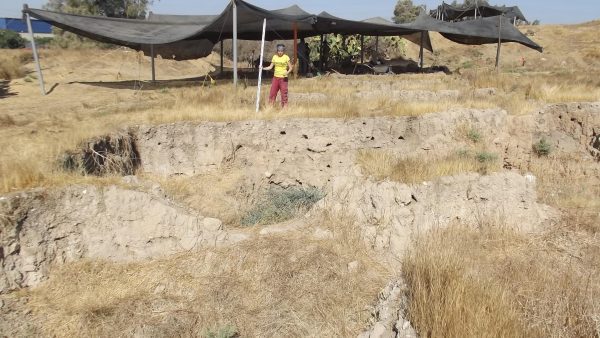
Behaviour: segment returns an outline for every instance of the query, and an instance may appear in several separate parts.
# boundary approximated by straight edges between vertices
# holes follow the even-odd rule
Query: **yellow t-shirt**
[[[290,60],[289,56],[284,54],[283,56],[279,57],[278,55],[274,55],[271,62],[274,64],[274,76],[279,78],[283,78],[287,77],[287,72],[288,64]]]

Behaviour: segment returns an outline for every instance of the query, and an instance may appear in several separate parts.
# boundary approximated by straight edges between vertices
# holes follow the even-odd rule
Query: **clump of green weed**
[[[477,143],[481,141],[482,137],[481,133],[476,129],[474,128],[472,128],[468,130],[467,134],[467,138],[473,142],[473,143]]]
[[[307,211],[311,206],[324,197],[324,195],[319,189],[312,187],[304,188],[296,187],[284,188],[274,188],[270,189],[265,193],[260,201],[251,209],[247,213],[241,220],[242,225],[271,224],[285,221],[291,219],[300,214]]]
[[[497,160],[497,156],[496,154],[485,151],[481,151],[476,154],[475,157],[479,163],[487,163],[494,162]]]
[[[533,150],[539,157],[543,156],[547,156],[550,154],[551,150],[551,146],[549,142],[544,138],[541,138],[539,141],[533,144]]]
[[[201,336],[204,338],[231,338],[238,337],[239,335],[235,326],[231,325],[228,324],[215,330],[209,329],[204,331]]]

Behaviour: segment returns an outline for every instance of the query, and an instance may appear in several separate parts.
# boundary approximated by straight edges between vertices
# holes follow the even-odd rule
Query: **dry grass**
[[[315,241],[298,233],[279,237],[263,237],[231,247],[195,252],[157,261],[127,264],[84,262],[66,265],[53,272],[50,280],[27,294],[35,315],[42,319],[44,334],[51,336],[121,336],[126,335],[163,336],[200,336],[208,329],[214,331],[227,325],[234,326],[242,337],[271,336],[338,336],[355,337],[365,326],[370,315],[369,306],[385,283],[387,272],[365,252],[354,238],[340,236],[337,240]],[[324,218],[320,226],[335,228],[348,228],[344,221]],[[348,272],[347,263],[357,260],[361,267],[354,273]]]
[[[600,232],[600,194],[600,164],[588,161],[584,161],[575,156],[561,155],[547,158],[537,158],[532,160],[529,169],[537,178],[538,197],[540,201],[563,211],[566,219],[570,220],[571,227],[587,231],[594,234]]]
[[[412,74],[393,76],[333,76],[291,81],[291,93],[320,93],[326,96],[325,100],[292,100],[287,110],[265,106],[268,84],[263,87],[263,106],[259,114],[254,114],[255,80],[242,79],[240,88],[235,92],[226,79],[209,88],[211,81],[202,75],[214,68],[207,62],[218,63],[215,54],[203,60],[180,62],[157,60],[157,75],[159,79],[188,78],[188,81],[164,81],[154,86],[141,81],[149,76],[149,59],[127,49],[101,50],[90,60],[88,50],[43,50],[41,59],[47,86],[58,84],[49,96],[39,97],[37,83],[18,80],[10,82],[11,91],[17,93],[0,101],[0,147],[7,150],[0,154],[0,192],[7,192],[39,185],[50,185],[56,172],[56,158],[83,140],[112,132],[140,123],[160,124],[178,121],[226,121],[256,119],[275,119],[296,117],[315,118],[327,117],[344,118],[371,116],[414,116],[456,108],[486,108],[501,107],[515,115],[539,110],[546,102],[581,101],[600,101],[600,82],[590,69],[596,69],[600,64],[573,63],[566,67],[555,67],[560,50],[553,50],[551,55],[534,53],[536,67],[507,67],[500,76],[490,69],[486,57],[493,48],[459,46],[440,39],[435,41],[441,55],[449,55],[448,65],[463,64],[465,56],[477,61],[472,68],[450,76],[439,74]],[[426,100],[394,98],[390,93],[403,90],[433,92],[458,88],[458,97]],[[594,42],[598,39],[591,33],[595,26],[582,25],[569,40]],[[475,88],[497,87],[496,96],[474,97]],[[505,50],[506,55],[517,59],[522,49],[510,45]],[[554,28],[550,26],[548,36],[554,38]],[[552,41],[549,37],[542,35],[542,41]],[[548,61],[537,60],[543,56]]]
[[[411,300],[409,312],[420,333],[427,336],[494,337],[502,336],[521,337],[590,337],[600,335],[600,274],[597,268],[600,264],[600,242],[598,238],[600,219],[600,167],[597,163],[563,155],[532,159],[529,169],[537,178],[538,199],[563,211],[560,224],[550,226],[537,234],[525,234],[490,224],[482,224],[478,229],[457,226],[423,235],[414,241],[414,247],[403,263]]]
[[[387,179],[404,183],[418,183],[433,180],[440,177],[447,176],[451,176],[463,173],[474,172],[485,174],[496,171],[501,169],[501,164],[498,158],[495,154],[484,151],[479,151],[471,153],[467,151],[443,157],[435,158],[420,157],[414,158],[401,158],[387,151],[373,150],[363,150],[358,153],[357,161],[364,173],[378,180],[385,180]]]
[[[457,226],[452,228],[433,232],[417,240],[414,248],[404,262],[403,268],[409,286],[410,302],[410,316],[421,334],[432,337],[452,336],[469,337],[589,337],[598,335],[600,276],[596,267],[600,264],[600,244],[587,234],[564,229],[552,231],[531,237],[505,229],[486,226],[476,229]]]
[[[566,30],[560,27],[535,27],[536,36],[550,53],[538,54],[514,45],[503,47],[503,73],[497,75],[491,68],[494,46],[468,47],[433,40],[440,53],[427,61],[448,64],[452,70],[469,63],[473,67],[450,76],[436,74],[385,76],[328,77],[291,81],[292,93],[323,93],[326,101],[293,101],[286,110],[264,105],[258,115],[253,112],[255,89],[250,79],[236,91],[224,80],[211,87],[197,79],[187,82],[164,82],[154,86],[139,81],[149,76],[149,59],[123,50],[104,51],[91,60],[89,51],[43,51],[42,61],[48,86],[58,84],[50,95],[40,98],[36,82],[13,80],[10,87],[19,94],[0,100],[0,193],[32,187],[79,183],[118,184],[118,177],[93,178],[62,172],[57,163],[59,156],[83,140],[141,123],[159,124],[180,121],[222,121],[300,117],[414,116],[456,108],[503,108],[514,114],[533,112],[548,102],[600,101],[597,49],[579,47],[598,44],[597,23]],[[300,233],[281,237],[264,237],[232,247],[183,254],[157,261],[127,264],[84,262],[62,266],[42,287],[25,292],[47,336],[106,336],[121,335],[188,336],[233,325],[242,336],[356,336],[370,315],[367,309],[384,283],[388,273],[360,245],[360,232],[347,220],[334,217],[310,224],[331,229],[337,239],[316,241]],[[598,171],[591,171],[579,161],[549,158],[533,162],[530,170],[537,176],[540,200],[564,209],[564,223],[541,234],[528,236],[497,227],[483,226],[479,229],[456,227],[422,236],[403,264],[411,295],[410,316],[423,336],[598,336],[600,246],[597,240],[600,225]],[[359,161],[366,173],[377,178],[413,183],[465,172],[487,172],[499,169],[500,162],[474,148],[470,152],[429,159],[406,159],[381,151],[361,151]],[[227,223],[237,223],[246,204],[250,205],[255,192],[240,190],[243,173],[229,172],[224,175],[158,180],[170,195],[207,215],[223,219]],[[211,69],[206,60],[178,63],[158,60],[158,78],[198,77]],[[424,101],[384,97],[392,90],[438,91],[459,88],[458,98]],[[496,87],[496,96],[475,97],[475,88]],[[354,274],[348,274],[347,263],[358,259],[361,268]],[[525,67],[518,66],[521,54],[528,60]],[[360,92],[384,94],[361,97]]]
[[[473,71],[464,72],[464,78],[468,81],[471,88],[496,88],[501,93],[488,98],[495,106],[500,107],[515,115],[532,112],[540,108],[547,103],[572,102],[594,102],[600,100],[600,82],[593,74],[580,72],[558,72],[531,74],[519,73],[507,73],[497,74],[492,71]]]
[[[2,53],[0,55],[0,79],[9,80],[23,77],[27,74],[27,70],[25,66],[31,59],[31,55],[27,52],[12,50],[2,50]]]

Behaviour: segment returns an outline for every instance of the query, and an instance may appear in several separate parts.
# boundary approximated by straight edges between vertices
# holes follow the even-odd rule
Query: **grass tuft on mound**
[[[387,179],[404,183],[418,183],[431,180],[445,176],[451,176],[463,173],[472,172],[476,172],[482,174],[486,174],[497,171],[501,169],[501,164],[496,154],[483,151],[472,153],[466,150],[444,157],[438,158],[429,158],[425,157],[411,158],[400,158],[388,151],[370,150],[363,150],[358,153],[357,161],[365,174],[372,176],[378,180],[385,180]]]

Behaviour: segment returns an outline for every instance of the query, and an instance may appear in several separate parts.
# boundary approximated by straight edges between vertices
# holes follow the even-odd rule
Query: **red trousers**
[[[270,92],[269,99],[270,104],[274,104],[277,96],[278,91],[281,91],[281,103],[284,108],[288,103],[288,78],[283,78],[273,77],[272,84]]]

